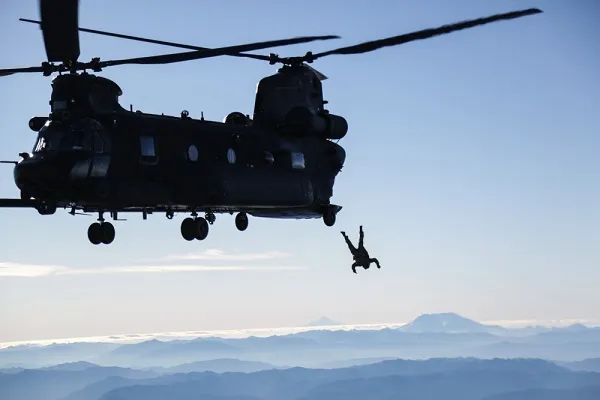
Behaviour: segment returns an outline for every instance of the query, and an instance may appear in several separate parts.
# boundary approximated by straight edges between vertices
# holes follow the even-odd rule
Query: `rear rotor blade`
[[[40,6],[41,26],[48,62],[62,62],[66,64],[77,61],[80,54],[79,38],[78,33],[78,0],[40,0]]]
[[[508,20],[535,14],[542,13],[542,11],[536,8],[532,8],[526,10],[510,12],[477,19],[460,22],[442,26],[437,28],[427,29],[397,36],[363,43],[356,45],[340,48],[320,53],[314,54],[310,57],[310,61],[326,56],[336,54],[344,54],[344,55],[365,53],[385,47],[398,45],[418,40],[422,40],[456,31],[461,30],[502,20]]]
[[[328,36],[312,36],[253,43],[248,44],[223,47],[219,48],[155,56],[115,60],[101,62],[97,65],[101,68],[112,66],[128,64],[165,64],[186,61],[208,58],[224,55],[229,55],[238,53],[244,51],[249,51],[281,46],[310,42],[318,40],[326,40],[339,38],[339,36],[330,35]]]
[[[84,28],[79,27],[78,30],[83,32],[113,37],[130,40],[155,44],[187,49],[192,50],[209,50],[210,48],[189,45],[153,39],[144,38],[140,37],[115,33]],[[269,56],[239,53],[237,54],[227,54],[230,56],[251,58],[266,61],[270,60]],[[21,18],[18,20],[26,22],[40,25],[41,22],[25,18]]]

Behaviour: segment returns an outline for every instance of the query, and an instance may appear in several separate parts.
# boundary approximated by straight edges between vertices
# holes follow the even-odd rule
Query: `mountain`
[[[168,341],[150,340],[134,344],[125,344],[113,350],[102,358],[107,363],[139,367],[158,364],[164,366],[174,366],[185,363],[200,360],[216,359],[225,357],[236,357],[244,353],[242,350],[222,339],[216,338],[201,338],[189,340],[174,340]]]
[[[93,366],[83,370],[27,370],[20,373],[0,376],[0,399],[5,400],[43,399],[48,400],[153,400],[230,399],[275,400],[322,400],[337,399],[360,400],[388,400],[392,398],[430,399],[501,400],[520,400],[527,398],[534,400],[580,400],[597,397],[582,397],[597,394],[600,378],[599,373],[573,371],[550,362],[537,359],[499,359],[485,360],[473,358],[437,358],[424,360],[392,360],[366,365],[335,369],[313,369],[301,368],[273,369],[247,373],[229,372],[225,373],[203,372],[154,374],[148,371]]]
[[[178,366],[166,368],[162,367],[154,367],[150,369],[154,371],[163,374],[198,372],[210,371],[219,373],[228,372],[242,372],[247,373],[260,371],[274,369],[279,367],[267,363],[255,361],[247,361],[235,359],[214,359],[210,360],[200,361],[178,365]]]
[[[88,369],[88,368],[99,367],[98,365],[84,361],[74,362],[64,363],[52,366],[40,368],[41,370],[54,371],[82,371]]]
[[[600,382],[600,374],[571,371],[541,360],[489,360],[467,359],[435,359],[423,361],[397,360],[366,366],[328,370],[298,368],[264,371],[248,374],[231,373],[223,374],[206,373],[164,376],[140,384],[134,383],[111,390],[101,395],[98,400],[160,400],[164,399],[181,400],[212,398],[219,396],[226,398],[241,396],[262,400],[325,400],[336,399],[359,400],[388,400],[394,398],[408,398],[416,400],[445,399],[480,400],[484,397],[531,389],[570,390],[592,386]]]
[[[89,342],[87,343],[52,344],[45,346],[37,346],[29,345],[9,347],[0,349],[0,366],[5,368],[9,366],[27,368],[37,368],[64,363],[82,361],[94,362],[99,357],[122,345],[115,343],[105,343]]]
[[[562,329],[570,331],[584,331],[590,329],[590,328],[580,323],[574,323],[576,324],[572,324],[563,328]],[[562,328],[558,328],[556,329],[560,329]]]
[[[16,367],[11,367],[9,368],[4,368],[0,369],[0,374],[11,374],[20,372],[24,370],[24,368]]]
[[[569,389],[530,389],[499,394],[485,397],[483,400],[596,400],[600,399],[600,386],[588,386]]]
[[[323,316],[318,319],[307,324],[306,326],[308,327],[329,326],[333,326],[344,325],[340,323],[332,320],[324,316]]]
[[[486,325],[464,317],[454,313],[440,313],[436,314],[422,314],[411,322],[406,324],[398,329],[405,332],[420,333],[488,333],[493,334],[506,330],[500,326]]]
[[[157,373],[149,371],[139,371],[130,369],[114,367],[100,367],[96,366],[81,370],[25,370],[14,374],[0,375],[0,400],[19,400],[34,399],[57,400],[75,391],[80,390],[91,384],[105,379],[109,377],[119,377],[131,379],[149,378],[158,377]]]
[[[396,357],[374,357],[370,358],[345,359],[330,361],[322,363],[317,363],[310,367],[315,368],[327,369],[342,368],[346,368],[350,367],[359,366],[378,363],[384,361],[395,360],[399,359]]]
[[[600,358],[590,358],[579,361],[567,362],[559,363],[559,365],[562,365],[573,370],[580,371],[585,371],[600,372]]]

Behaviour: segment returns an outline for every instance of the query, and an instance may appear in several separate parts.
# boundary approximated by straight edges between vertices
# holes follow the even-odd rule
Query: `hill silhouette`
[[[421,315],[409,323],[399,328],[404,332],[421,333],[497,333],[506,329],[493,325],[486,325],[454,313],[450,313],[426,314]]]
[[[230,372],[224,373],[204,372],[151,374],[153,372],[97,366],[81,370],[60,371],[51,369],[27,370],[16,374],[0,375],[0,398],[4,400],[26,400],[33,399],[56,400],[160,400],[216,399],[292,400],[359,399],[387,400],[391,398],[430,399],[442,399],[457,398],[469,400],[522,400],[524,394],[530,394],[534,400],[546,399],[543,395],[560,396],[554,398],[562,400],[567,396],[597,394],[600,377],[599,373],[573,371],[548,361],[536,359],[500,359],[484,360],[473,358],[439,358],[424,360],[392,360],[366,365],[335,369],[314,369],[300,368],[274,369],[248,373]]]

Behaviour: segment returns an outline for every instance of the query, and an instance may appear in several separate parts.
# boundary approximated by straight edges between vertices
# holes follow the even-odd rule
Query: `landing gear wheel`
[[[198,240],[204,240],[208,236],[209,230],[209,225],[206,219],[202,217],[200,217],[195,220],[196,229],[195,234],[196,234],[195,238]]]
[[[46,202],[43,202],[36,206],[37,212],[41,215],[52,215],[56,212],[57,208],[55,204]]]
[[[109,222],[95,222],[89,226],[88,231],[88,238],[90,242],[95,245],[101,244],[110,244],[114,241],[115,237],[115,229],[113,225]]]
[[[330,227],[334,225],[336,221],[336,213],[334,207],[328,206],[323,214],[323,220],[325,224],[325,225]]]
[[[114,241],[115,237],[115,229],[113,225],[109,222],[105,222],[101,224],[100,223],[101,231],[101,242],[104,244],[110,244]]]
[[[182,221],[181,226],[181,234],[183,238],[187,241],[191,241],[195,239],[197,235],[197,226],[196,222],[193,218],[187,217]]]
[[[96,222],[96,223],[91,224],[88,229],[88,238],[90,242],[94,245],[99,245],[102,241],[102,235],[103,231],[102,227],[100,223]]]
[[[247,229],[249,222],[247,214],[245,212],[241,212],[236,215],[235,220],[235,224],[238,230],[240,231],[244,231]]]

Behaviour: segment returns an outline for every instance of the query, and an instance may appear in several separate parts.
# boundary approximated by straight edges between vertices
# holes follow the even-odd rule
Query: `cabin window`
[[[156,162],[157,157],[156,153],[155,144],[155,138],[152,136],[140,136],[141,154],[141,161],[145,163],[152,163]]]
[[[192,144],[192,145],[189,146],[187,154],[188,158],[188,160],[192,162],[196,162],[198,159],[198,150],[196,146]]]
[[[295,169],[304,169],[305,167],[305,162],[304,155],[305,154],[301,153],[292,152],[291,155],[291,160],[292,168]]]
[[[230,164],[234,164],[236,160],[236,154],[234,149],[230,148],[229,148],[227,152],[227,159]]]

